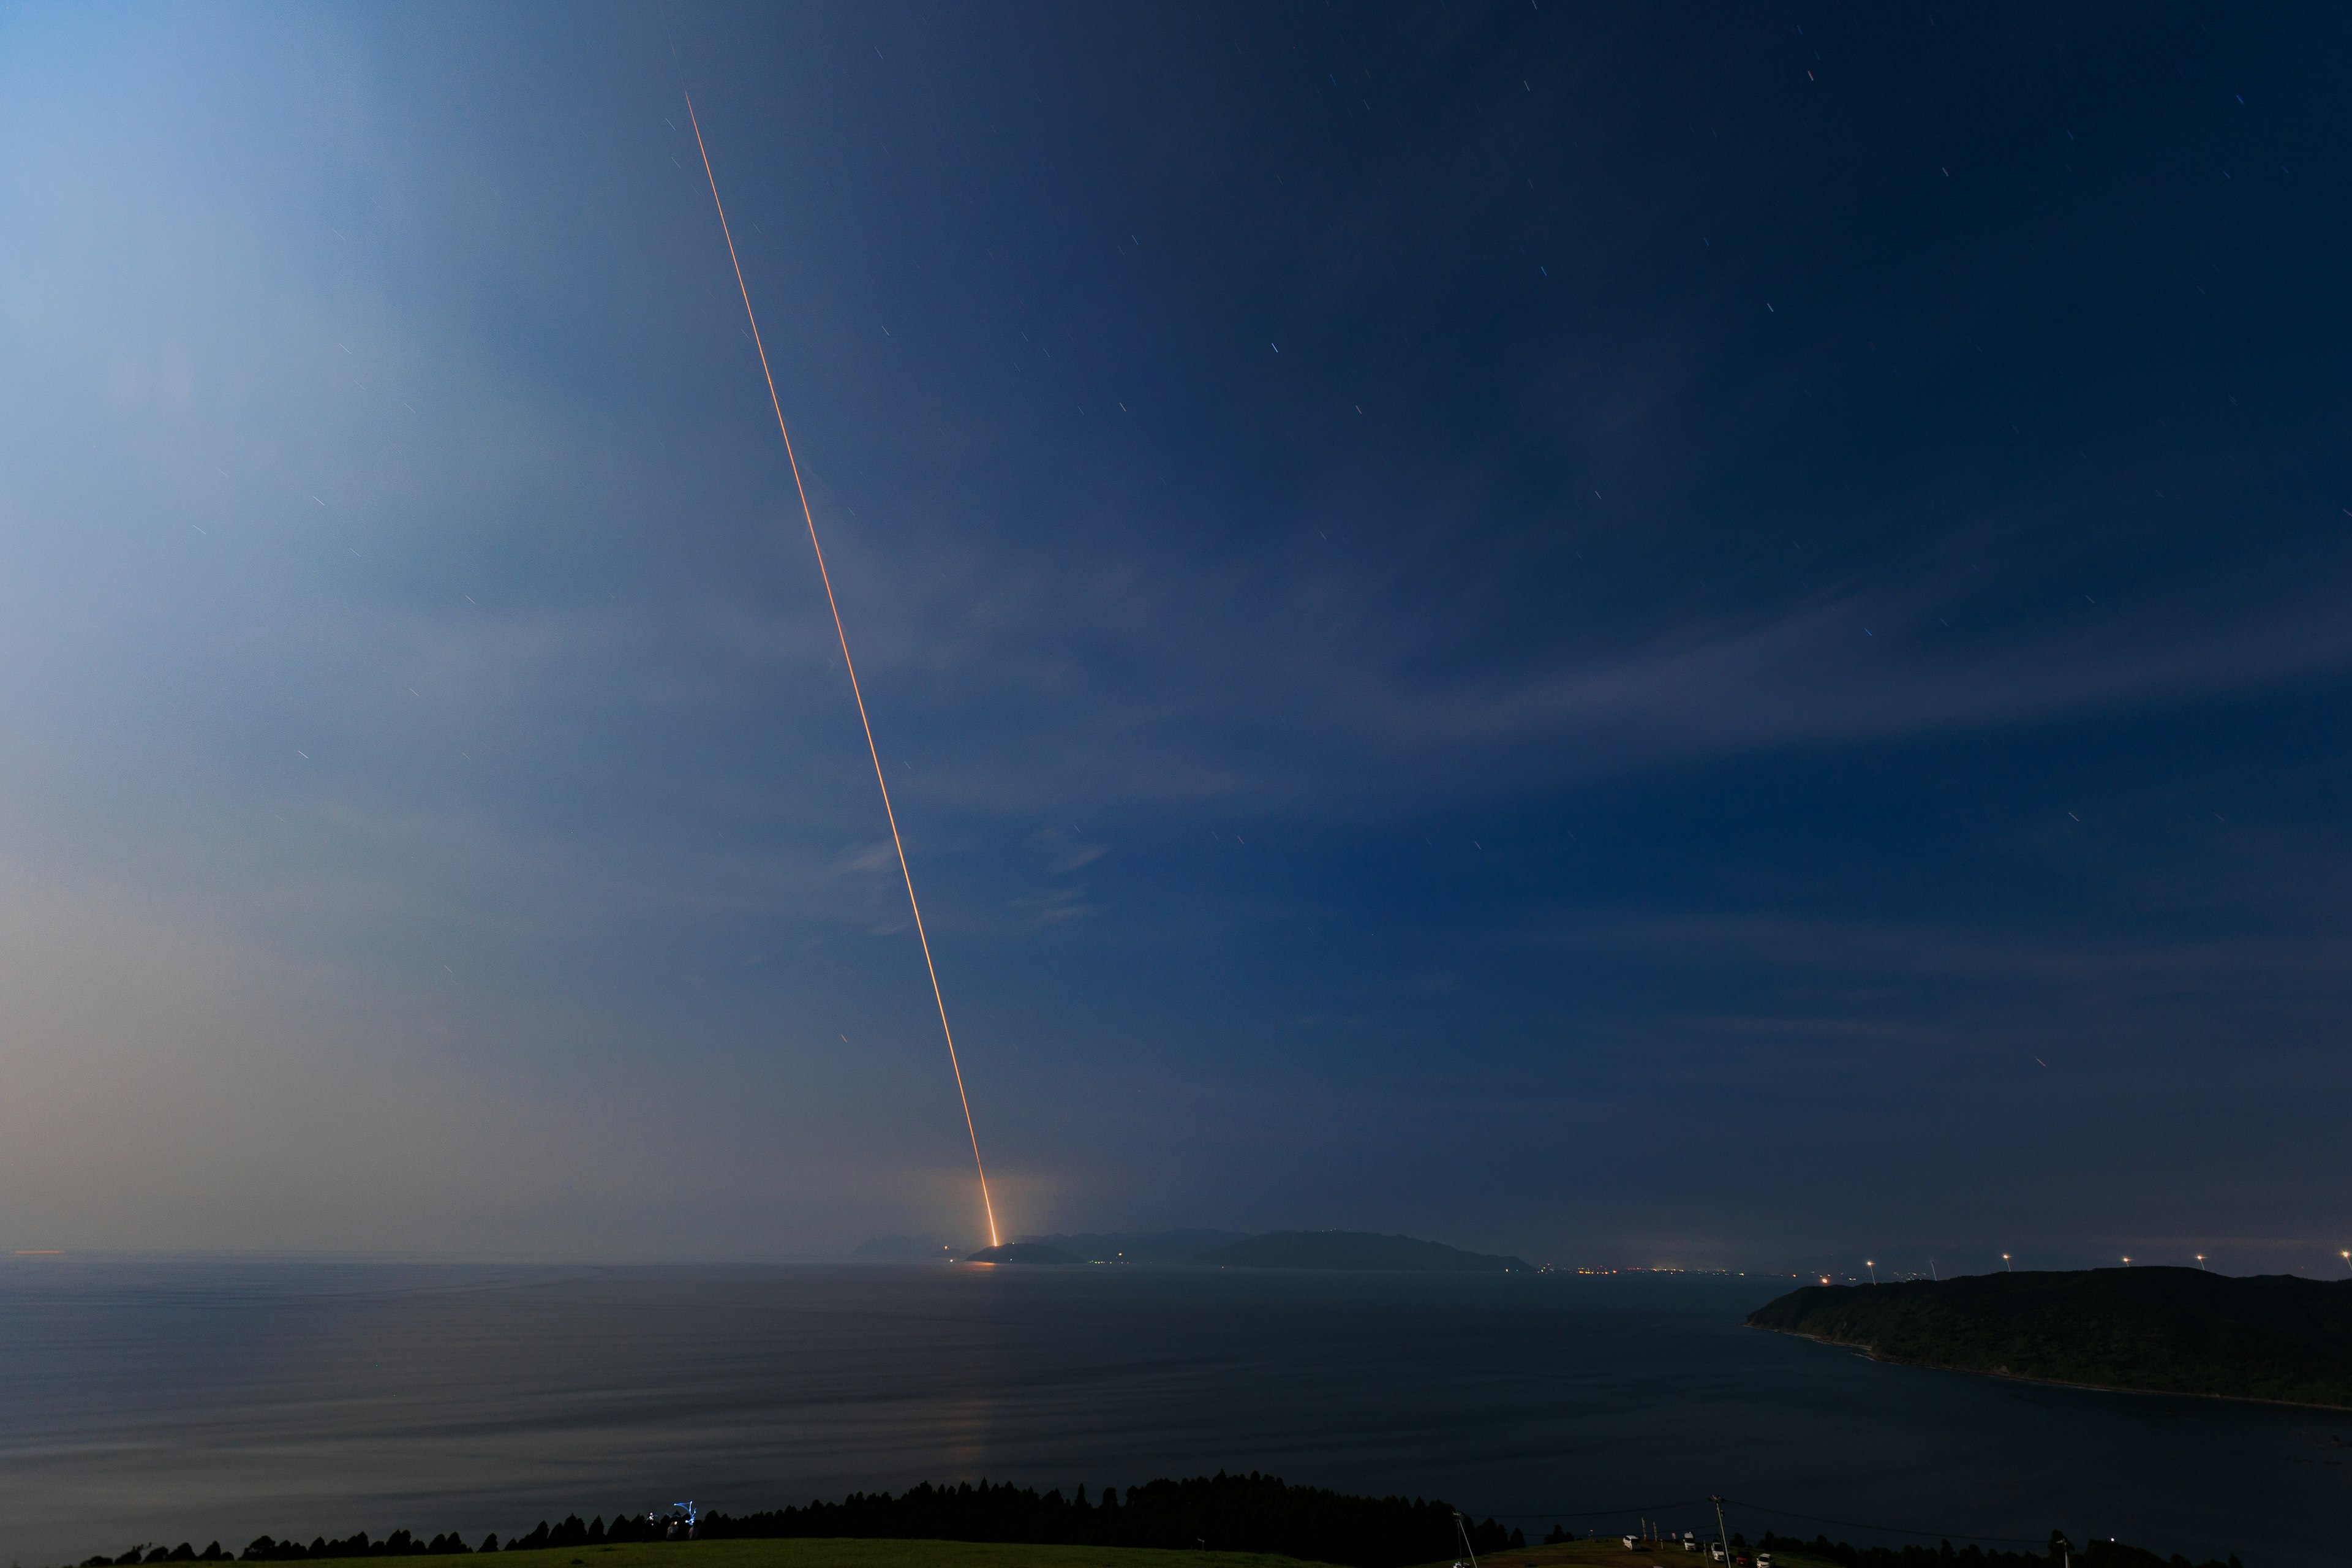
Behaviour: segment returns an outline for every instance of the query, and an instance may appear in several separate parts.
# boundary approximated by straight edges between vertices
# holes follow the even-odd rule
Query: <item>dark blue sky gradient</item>
[[[1408,1231],[1560,1261],[1786,1267],[2162,1258],[2320,1270],[2347,1245],[2348,671],[2347,24],[2295,8],[1569,6],[671,8],[866,686],[1009,1229],[1330,1226]],[[22,9],[0,23],[0,871],[25,1086],[0,1113],[0,1243],[731,1257],[842,1248],[876,1231],[974,1237],[963,1133],[847,689],[656,11],[445,5],[378,12]]]

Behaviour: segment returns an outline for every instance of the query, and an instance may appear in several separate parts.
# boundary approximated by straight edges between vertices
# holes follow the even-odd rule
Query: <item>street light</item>
[[[2004,1252],[2001,1256],[2009,1271],[2013,1273],[2013,1262],[2011,1262],[2011,1254]]]
[[[1466,1533],[1466,1517],[1456,1511],[1454,1517],[1459,1533],[1470,1560],[1471,1568],[1479,1568],[1474,1548]]]
[[[2200,1267],[2200,1270],[2210,1272],[2206,1266],[2206,1258],[2204,1254],[2199,1254],[2195,1257]]]
[[[2123,1266],[2126,1268],[2130,1266],[2131,1260],[2128,1256],[2123,1256],[2122,1260]]]

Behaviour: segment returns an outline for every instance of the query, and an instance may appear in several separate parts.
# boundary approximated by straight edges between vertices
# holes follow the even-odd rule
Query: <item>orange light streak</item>
[[[821,545],[749,295],[690,94],[680,85],[745,309],[751,333],[802,508],[873,764],[930,982],[972,1148],[992,1247],[1001,1245],[973,1121],[943,998],[884,774]]]

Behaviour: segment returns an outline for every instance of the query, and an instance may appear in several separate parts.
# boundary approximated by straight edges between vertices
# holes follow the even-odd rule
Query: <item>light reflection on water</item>
[[[1256,1468],[1343,1489],[1442,1495],[1475,1512],[1633,1508],[1718,1493],[1800,1513],[2041,1542],[2053,1526],[2201,1557],[2238,1552],[2252,1568],[2318,1562],[2347,1497],[2352,1418],[2267,1407],[2087,1393],[1876,1365],[1847,1353],[1740,1328],[1743,1313],[1794,1282],[1699,1278],[1330,1276],[1209,1271],[846,1267],[551,1268],[59,1258],[0,1260],[0,1556],[32,1565],[159,1542],[410,1530],[516,1532],[546,1517],[647,1509],[684,1496],[729,1512],[934,1479],[1123,1486],[1157,1476]],[[1811,1533],[1813,1527],[1735,1512],[1733,1529]]]

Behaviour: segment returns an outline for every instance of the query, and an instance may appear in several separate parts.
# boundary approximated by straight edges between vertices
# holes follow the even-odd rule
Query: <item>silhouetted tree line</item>
[[[224,1552],[216,1541],[199,1553],[184,1542],[175,1548],[137,1546],[118,1557],[99,1554],[86,1560],[84,1568],[102,1568],[106,1565],[120,1564],[125,1567],[143,1563],[205,1562],[209,1563],[235,1561],[234,1554]]]
[[[1090,1500],[1083,1486],[1072,1496],[1003,1484],[920,1485],[902,1494],[856,1493],[843,1500],[743,1515],[704,1514],[697,1531],[702,1539],[851,1537],[1149,1547],[1280,1553],[1355,1568],[1401,1568],[1458,1555],[1461,1542],[1450,1504],[1416,1499],[1354,1497],[1316,1488],[1288,1486],[1275,1476],[1222,1474],[1180,1481],[1160,1479]],[[473,1548],[454,1533],[419,1540],[404,1530],[373,1541],[363,1531],[343,1539],[314,1538],[309,1544],[259,1536],[239,1554],[225,1553],[215,1542],[200,1554],[185,1544],[173,1550],[137,1548],[118,1557],[92,1556],[80,1568],[139,1568],[162,1562],[265,1563],[571,1548],[664,1539],[673,1533],[670,1521],[624,1513],[584,1523],[575,1515],[502,1542],[493,1533]],[[1524,1535],[1489,1520],[1467,1526],[1470,1541],[1481,1553],[1525,1545]]]
[[[293,1541],[280,1542],[267,1535],[257,1538],[241,1554],[224,1551],[216,1541],[199,1552],[185,1542],[172,1549],[139,1547],[114,1558],[100,1553],[84,1560],[79,1568],[131,1568],[144,1564],[199,1563],[268,1562],[310,1559],[466,1553],[470,1550],[455,1532],[419,1542],[404,1529],[374,1542],[363,1531],[345,1539],[315,1538],[308,1546]]]
[[[1152,1481],[1120,1493],[1108,1488],[1092,1503],[1082,1486],[1072,1497],[1003,1485],[919,1486],[903,1494],[855,1494],[845,1500],[732,1518],[715,1514],[702,1522],[704,1538],[867,1537],[1168,1548],[1279,1553],[1354,1568],[1398,1568],[1460,1555],[1461,1542],[1451,1504],[1417,1499],[1354,1497],[1316,1488],[1288,1486],[1275,1476],[1219,1474],[1212,1478]],[[1524,1535],[1489,1520],[1468,1526],[1471,1543],[1481,1552],[1525,1545]]]

